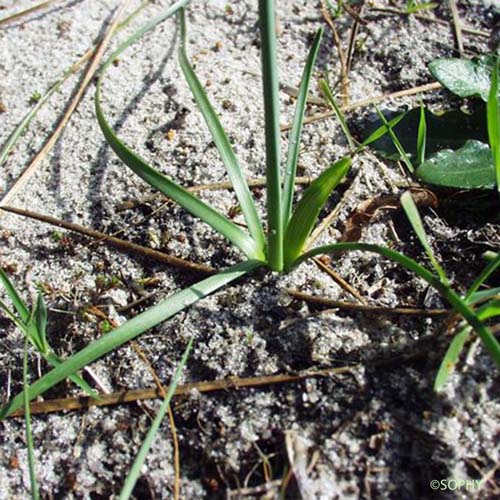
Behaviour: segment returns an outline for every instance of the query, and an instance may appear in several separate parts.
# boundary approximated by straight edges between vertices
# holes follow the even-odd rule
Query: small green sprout
[[[13,309],[9,308],[7,304],[0,300],[0,308],[13,323],[24,333],[25,337],[36,349],[45,360],[54,367],[61,365],[62,361],[51,348],[47,339],[47,309],[41,292],[39,291],[36,302],[30,310],[17,291],[4,270],[0,267],[0,281],[12,303]],[[91,397],[96,397],[97,393],[79,376],[73,373],[69,378]]]
[[[437,7],[438,5],[437,3],[433,2],[420,2],[416,0],[408,0],[406,5],[406,9],[405,10],[407,14],[411,14],[416,13],[420,11],[427,10],[431,10]]]
[[[34,104],[39,102],[42,98],[42,94],[40,92],[36,91],[30,96],[30,102]]]

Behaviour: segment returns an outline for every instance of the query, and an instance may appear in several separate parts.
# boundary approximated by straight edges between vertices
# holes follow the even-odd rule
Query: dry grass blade
[[[42,10],[46,8],[57,0],[47,0],[36,5],[22,11],[15,13],[4,18],[0,19],[0,27],[7,25],[20,19],[25,16],[37,11]]]
[[[348,66],[347,58],[339,35],[334,22],[328,10],[328,7],[323,0],[321,2],[321,9],[323,17],[332,30],[333,39],[338,53],[340,64],[340,73],[341,87],[342,91],[341,94],[343,105],[347,106],[349,102],[349,89]]]
[[[459,16],[456,0],[449,0],[449,6],[452,14],[453,24],[454,31],[458,49],[460,56],[463,57],[464,55],[464,50],[462,33],[461,22]]]
[[[13,207],[4,206],[0,206],[0,209],[6,211],[43,222],[93,238],[112,246],[120,250],[156,260],[178,268],[206,275],[214,274],[215,270],[208,266],[196,263],[180,258],[118,238],[77,224],[68,222],[52,217]]]
[[[8,205],[15,197],[20,190],[25,186],[45,157],[50,151],[57,141],[60,135],[83,96],[97,69],[114,31],[118,25],[123,12],[130,0],[122,0],[106,32],[96,50],[93,58],[76,93],[73,97],[63,116],[52,134],[41,149],[20,176],[11,187],[4,195],[0,201],[0,206]]]

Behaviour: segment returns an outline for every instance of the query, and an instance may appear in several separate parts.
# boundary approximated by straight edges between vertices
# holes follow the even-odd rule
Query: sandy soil
[[[173,408],[179,438],[182,498],[276,498],[292,461],[297,473],[286,489],[287,498],[494,498],[499,492],[499,371],[476,342],[442,394],[432,393],[433,379],[449,340],[443,321],[319,310],[289,297],[287,288],[336,299],[351,300],[350,296],[312,263],[306,263],[286,277],[258,273],[212,296],[137,339],[137,343],[162,381],[168,383],[189,337],[196,342],[183,378],[184,382],[290,373],[361,363],[349,373],[286,384],[205,394],[196,391],[176,400]],[[170,205],[158,211],[163,201],[113,155],[104,140],[94,115],[92,84],[57,144],[13,204],[108,232],[122,231],[123,238],[220,269],[242,258],[224,239],[179,208]],[[198,278],[150,260],[133,257],[51,226],[11,215],[1,215],[0,261],[27,298],[43,288],[50,310],[50,342],[59,354],[67,356],[102,334],[103,321],[88,310],[91,305],[107,304],[110,317],[120,323],[141,310],[140,306],[121,315],[117,310],[140,297],[137,284],[156,294],[150,304]],[[176,61],[176,24],[170,19],[127,51],[110,71],[104,86],[104,104],[122,138],[154,166],[187,186],[225,180],[225,171]],[[260,55],[255,2],[215,0],[193,4],[189,14],[189,53],[249,177],[259,177],[264,173],[263,108],[260,93]],[[158,405],[155,401],[33,417],[33,426],[40,483],[45,498],[110,498],[117,494]],[[51,8],[0,28],[0,145],[32,105],[32,94],[45,91],[96,39],[117,3],[108,1],[55,2]],[[350,101],[432,82],[426,66],[433,58],[456,55],[452,26],[410,18],[366,11],[367,24],[361,26],[350,75]],[[447,210],[422,210],[435,249],[458,289],[463,290],[482,266],[481,253],[498,246],[499,216],[465,210],[453,218]],[[369,254],[354,253],[335,260],[334,269],[372,304],[386,306],[445,307],[437,294],[398,267]],[[327,29],[314,79],[326,74],[333,83],[339,76],[338,58],[331,34],[322,17],[319,2],[279,0],[279,71],[283,82],[297,87],[313,33],[320,25]],[[397,166],[362,154],[344,184],[332,197],[325,215],[342,199],[338,217],[318,242],[337,241],[351,212],[365,199],[401,193],[406,181]],[[0,172],[0,192],[8,188],[45,141],[77,85],[77,77],[70,80],[33,121]],[[25,498],[29,490],[23,418],[0,422],[0,499]],[[305,126],[299,174],[314,176],[349,150],[336,120],[330,119]],[[91,366],[108,391],[154,386],[149,370],[133,348],[127,345]],[[174,478],[172,433],[165,421],[136,490],[137,498],[171,498]],[[3,400],[21,390],[23,337],[6,319],[0,318],[0,384]],[[467,56],[489,51],[499,18],[493,2],[458,2],[461,20],[487,37],[463,33]],[[363,230],[362,241],[389,244],[419,259],[425,259],[399,210],[388,210]],[[430,480],[485,479],[481,491],[432,491]],[[111,44],[115,45],[169,3],[163,0],[149,4]],[[236,202],[228,190],[202,193],[202,197],[227,214]],[[424,102],[437,111],[457,103],[444,90],[423,94]],[[349,115],[354,131],[370,126],[375,110],[366,108]],[[417,96],[382,102],[382,110],[396,110],[418,103]],[[47,398],[79,394],[75,387],[65,382],[49,392]],[[32,2],[2,0],[2,16],[29,6]],[[283,92],[283,124],[293,116],[293,100]],[[33,352],[30,359],[33,378],[48,368]],[[346,45],[352,20],[344,15],[338,28]],[[431,15],[449,23],[450,13],[444,1]],[[110,290],[98,290],[100,282],[121,281]],[[118,209],[127,200],[140,200],[132,210]],[[260,208],[264,214],[265,193],[258,189]],[[309,115],[324,109],[311,106]],[[468,198],[459,207],[476,203]],[[405,2],[390,2],[400,9]]]

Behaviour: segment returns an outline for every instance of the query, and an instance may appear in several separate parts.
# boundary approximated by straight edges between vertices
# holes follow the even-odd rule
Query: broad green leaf
[[[282,197],[280,147],[280,124],[279,89],[276,41],[276,16],[274,0],[259,0],[259,22],[261,38],[262,77],[265,115],[266,171],[267,203],[268,238],[268,265],[274,271],[283,271],[283,214]]]
[[[485,326],[465,301],[450,288],[450,286],[440,280],[440,278],[412,259],[400,253],[385,247],[371,244],[361,243],[339,243],[337,244],[327,245],[316,248],[309,251],[304,254],[296,261],[295,265],[299,264],[308,258],[321,254],[342,252],[359,250],[377,253],[401,265],[414,273],[423,279],[440,293],[444,299],[448,301],[455,311],[461,315],[476,332],[483,342],[498,367],[500,367],[500,344],[493,334],[490,329]]]
[[[0,267],[0,281],[4,287],[9,297],[13,304],[15,309],[19,315],[20,320],[25,323],[29,321],[30,317],[29,311],[26,305],[19,295],[13,284],[12,284],[5,271]]]
[[[443,388],[454,369],[465,344],[469,338],[471,330],[471,326],[464,326],[454,337],[450,344],[442,361],[435,379],[434,386],[434,391],[438,392]]]
[[[261,251],[264,252],[265,244],[265,237],[253,198],[233,149],[216,113],[212,106],[202,85],[194,71],[187,56],[185,39],[186,35],[185,17],[183,9],[180,14],[181,24],[181,41],[179,51],[179,59],[180,65],[198,107],[203,116],[226,169],[251,234]]]
[[[456,151],[446,149],[437,153],[430,157],[416,169],[416,175],[425,183],[446,187],[465,189],[491,189],[495,187],[495,170],[491,151],[487,144],[475,140],[473,141],[467,141],[465,145]]]
[[[410,192],[406,191],[401,197],[401,204],[412,227],[434,268],[443,282],[447,284],[448,280],[444,271],[440,264],[438,262],[428,241],[426,233],[419,213],[416,205]]]
[[[498,82],[499,78],[498,73],[498,60],[495,59],[494,68],[492,74],[491,85],[487,105],[487,119],[489,142],[491,148],[496,177],[497,190],[500,194],[500,110],[498,92]]]
[[[29,399],[31,400],[89,364],[153,327],[170,318],[192,304],[259,267],[262,266],[262,262],[257,260],[250,260],[231,267],[213,276],[207,278],[173,295],[128,321],[109,333],[101,337],[74,355],[64,361],[58,366],[32,384],[28,389]],[[24,392],[15,397],[0,410],[0,419],[4,418],[21,406],[24,398]]]
[[[471,114],[467,114],[459,110],[455,110],[440,114],[435,114],[425,109],[425,119],[427,131],[426,152],[428,156],[444,149],[458,149],[468,140],[477,140],[486,143],[488,138],[485,109],[482,108]],[[421,110],[419,106],[405,113],[398,123],[392,125],[393,132],[399,140],[405,152],[413,159],[417,159],[417,142],[419,126],[421,119]],[[384,157],[393,160],[400,160],[401,157],[389,135],[385,133],[385,128],[382,120],[377,120],[371,129],[361,135],[365,145],[376,130],[380,135],[376,140],[372,139],[371,147]],[[385,116],[391,125],[394,113],[389,113]],[[396,118],[402,116],[398,114]]]
[[[175,372],[164,399],[154,420],[143,442],[131,468],[128,474],[122,489],[120,493],[119,500],[128,500],[132,494],[135,484],[140,476],[142,467],[146,459],[148,453],[154,441],[154,439],[166,414],[176,388],[180,380],[182,370],[186,364],[192,346],[193,340],[191,337],[184,352],[181,360]]]
[[[283,193],[283,228],[288,224],[292,211],[293,198],[297,165],[300,147],[300,141],[310,82],[313,70],[319,50],[324,29],[320,28],[316,33],[315,37],[306,62],[298,92],[293,121],[289,137],[289,144],[285,171],[285,175]]]
[[[347,173],[351,164],[350,158],[343,158],[331,166],[318,176],[305,191],[294,212],[286,229],[284,245],[285,269],[291,268],[296,260],[300,255],[310,233],[317,221],[318,216],[331,193]]]
[[[461,97],[479,96],[487,102],[491,84],[491,76],[495,61],[495,56],[489,55],[470,60],[455,58],[447,58],[434,60],[429,65],[429,69],[434,77],[445,87],[455,94]]]

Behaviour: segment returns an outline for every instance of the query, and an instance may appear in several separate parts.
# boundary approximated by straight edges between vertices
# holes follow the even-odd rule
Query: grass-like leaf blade
[[[182,310],[215,291],[261,266],[263,262],[256,260],[250,260],[231,267],[213,276],[207,278],[183,290],[178,292],[128,321],[109,333],[101,337],[74,355],[64,361],[58,366],[31,385],[28,389],[30,401],[74,373],[113,350],[138,336],[147,330],[170,318]],[[21,406],[24,398],[25,391],[15,397],[0,410],[0,419],[4,418]]]
[[[341,109],[336,102],[334,97],[326,81],[322,80],[318,83],[321,89],[328,102],[332,108],[336,116],[339,121],[341,128],[345,136],[350,148],[351,152],[356,152],[356,145],[347,123],[345,116]]]
[[[316,33],[315,37],[308,56],[303,72],[298,92],[293,121],[289,137],[289,142],[285,172],[283,192],[283,228],[287,225],[291,216],[298,158],[300,147],[300,142],[311,77],[320,47],[323,33],[323,29],[321,27]]]
[[[31,315],[26,305],[20,296],[12,283],[8,277],[7,273],[0,267],[0,281],[4,287],[15,309],[19,315],[20,320],[25,323],[29,321]]]
[[[456,364],[465,344],[469,338],[471,330],[470,326],[466,325],[460,329],[460,331],[455,335],[448,348],[438,370],[434,383],[434,391],[438,392],[443,388],[452,372],[454,371]]]
[[[448,284],[448,280],[444,271],[440,264],[438,262],[428,241],[426,233],[419,213],[416,205],[410,192],[406,191],[401,197],[401,204],[412,227],[427,255],[432,265],[437,272],[443,283]]]
[[[426,120],[425,107],[421,101],[420,110],[420,115],[418,131],[417,142],[417,162],[420,166],[425,160],[426,151],[427,131],[427,124]]]
[[[275,271],[281,271],[283,267],[283,224],[280,149],[279,97],[278,70],[276,52],[276,15],[274,5],[274,0],[259,0],[259,19],[261,38],[262,78],[263,86],[265,117],[266,163],[267,210],[268,230],[268,266]]]
[[[191,337],[184,352],[180,362],[176,369],[168,390],[160,407],[143,442],[125,481],[119,496],[119,500],[128,500],[132,494],[135,485],[141,473],[141,469],[146,459],[148,453],[153,443],[157,432],[166,414],[176,388],[180,381],[182,370],[186,364],[192,346],[193,340]]]
[[[401,113],[391,119],[386,123],[378,127],[372,132],[370,134],[362,143],[363,146],[367,146],[375,142],[381,138],[388,133],[389,128],[393,128],[397,125],[406,117],[407,113]]]
[[[40,343],[44,352],[48,352],[49,348],[47,341],[46,335],[47,321],[47,309],[41,292],[39,292],[37,297],[37,301],[35,310],[34,315],[34,324],[36,325],[37,335]]]
[[[351,164],[351,159],[346,157],[338,161],[332,165],[316,178],[306,190],[296,207],[288,225],[286,229],[284,245],[284,251],[285,269],[290,269],[303,250],[306,241],[316,222],[321,210],[328,199],[331,193],[347,173]]]
[[[416,274],[423,279],[440,293],[450,304],[467,322],[476,332],[483,342],[496,364],[500,369],[500,344],[493,334],[490,329],[483,325],[481,321],[474,312],[463,299],[452,290],[449,285],[442,282],[441,279],[426,268],[407,256],[391,249],[377,245],[362,243],[336,243],[338,244],[327,245],[315,248],[305,253],[296,261],[296,266],[308,258],[321,254],[336,253],[359,250],[371,252],[379,254],[401,265]]]
[[[380,119],[384,124],[389,135],[392,141],[400,156],[400,158],[406,166],[409,172],[412,173],[414,172],[414,168],[409,156],[393,129],[394,125],[389,122],[385,117],[378,107],[375,104],[375,108]]]
[[[40,498],[36,474],[36,466],[34,452],[34,446],[31,423],[31,417],[29,401],[26,391],[24,391],[25,396],[23,401],[24,405],[25,428],[28,457],[28,465],[31,489],[31,496],[33,500],[37,500]],[[23,388],[26,389],[28,385],[28,338],[25,339],[23,362]]]
[[[473,283],[469,288],[465,297],[466,301],[473,301],[481,292],[477,292],[481,286],[489,277],[500,265],[500,254],[498,254],[483,270]]]
[[[146,182],[174,200],[191,213],[211,226],[242,250],[247,257],[259,259],[264,257],[263,252],[252,238],[233,222],[226,217],[173,181],[153,168],[144,160],[127,147],[117,136],[108,122],[102,109],[101,100],[101,90],[102,82],[107,70],[112,63],[126,48],[143,34],[157,24],[150,23],[134,34],[116,50],[104,65],[96,86],[95,103],[97,120],[106,139],[114,151],[122,161]],[[187,2],[183,1],[177,3],[156,19],[158,22],[178,12]]]
[[[89,396],[95,399],[99,399],[99,393],[92,388],[83,378],[76,374],[73,374],[68,377],[73,383],[79,387]],[[63,360],[58,357],[54,352],[51,351],[44,355],[43,354],[44,359],[54,367],[54,368],[62,364]]]
[[[500,299],[492,300],[478,309],[477,314],[481,321],[485,321],[492,318],[500,316]]]
[[[500,296],[500,287],[495,287],[497,288],[492,288],[479,291],[472,293],[469,297],[469,294],[466,298],[467,303],[472,305],[481,302],[485,301],[493,297]]]
[[[495,60],[494,68],[492,73],[491,82],[491,86],[487,103],[487,119],[489,142],[493,158],[495,169],[497,190],[500,194],[500,108],[498,95],[499,65],[498,60]]]
[[[190,88],[198,108],[202,114],[223,162],[238,199],[250,233],[263,253],[266,242],[261,222],[251,193],[233,149],[216,113],[212,106],[202,85],[189,62],[186,49],[186,25],[184,9],[179,13],[181,28],[181,41],[179,49],[179,63]]]

